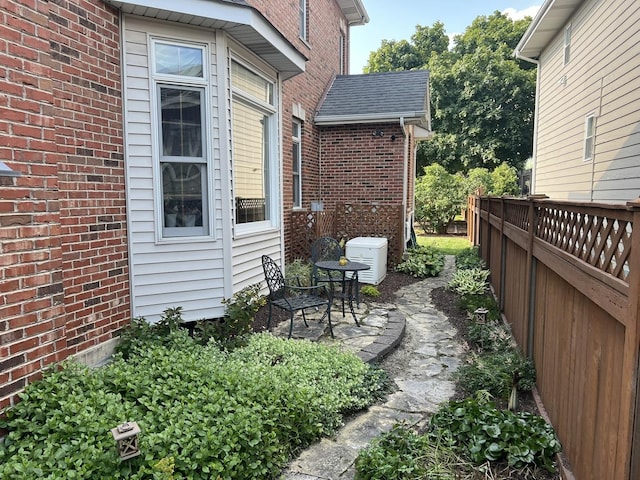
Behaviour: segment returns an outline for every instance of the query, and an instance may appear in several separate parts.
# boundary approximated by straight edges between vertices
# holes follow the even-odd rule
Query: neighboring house
[[[337,202],[380,205],[402,205],[404,232],[403,245],[410,237],[410,230],[413,223],[416,164],[416,142],[431,135],[429,97],[429,71],[423,70],[357,75],[344,75],[336,77],[329,89],[315,117],[315,122],[320,128],[320,199],[326,209],[334,208]]]
[[[532,193],[545,194],[554,199],[605,202],[626,202],[640,196],[640,44],[640,2],[632,0],[546,0],[516,48],[516,57],[538,64]]]

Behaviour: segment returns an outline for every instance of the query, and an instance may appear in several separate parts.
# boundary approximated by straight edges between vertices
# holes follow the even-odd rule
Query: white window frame
[[[346,51],[345,53],[346,45],[346,35],[340,30],[339,37],[339,74],[345,74],[345,63]]]
[[[302,40],[308,41],[308,29],[307,25],[308,21],[308,15],[307,0],[299,0],[299,35]]]
[[[298,119],[294,118],[292,124],[292,177],[293,199],[293,208],[298,209],[302,208],[302,159],[303,123]],[[297,161],[295,156],[293,152],[297,152]]]
[[[572,37],[572,24],[570,23],[565,27],[564,32],[563,57],[563,65],[567,65],[569,63],[570,59],[571,35]]]
[[[585,116],[584,130],[583,153],[583,158],[585,162],[593,160],[595,152],[594,153],[595,145],[596,117],[595,113],[591,113]]]
[[[152,123],[156,124],[154,131],[154,142],[156,146],[154,158],[154,169],[156,192],[154,197],[158,238],[163,241],[183,241],[192,237],[199,238],[213,236],[212,199],[211,194],[213,186],[212,176],[213,168],[210,156],[209,135],[210,99],[209,70],[209,50],[207,44],[157,37],[152,37],[150,41],[150,64],[152,112]],[[202,92],[201,116],[202,136],[202,157],[186,157],[164,156],[162,150],[162,125],[160,99],[160,90],[164,87]],[[163,165],[172,163],[192,163],[204,165],[206,174],[202,181],[202,226],[189,226],[173,227],[165,226],[163,190],[162,179]],[[156,46],[159,44],[169,45],[197,49],[201,51],[203,64],[202,77],[160,73],[156,72]]]
[[[279,227],[279,208],[280,204],[279,185],[280,172],[279,168],[278,141],[278,108],[279,102],[277,96],[276,80],[235,54],[231,54],[230,62],[234,62],[272,85],[272,95],[271,104],[253,96],[246,92],[233,86],[231,81],[231,122],[233,126],[234,103],[239,102],[248,107],[268,116],[268,123],[265,127],[268,132],[268,147],[266,153],[268,157],[268,184],[265,190],[268,195],[267,210],[268,220],[243,223],[236,223],[237,216],[234,203],[234,231],[236,235],[242,235],[255,233]],[[232,153],[232,170],[233,168],[233,131],[232,127],[231,137]],[[232,191],[232,198],[236,197],[235,191]],[[231,76],[231,65],[229,71]]]

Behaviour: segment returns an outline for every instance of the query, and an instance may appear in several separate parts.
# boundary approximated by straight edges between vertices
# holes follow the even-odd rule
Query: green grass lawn
[[[471,246],[471,245],[466,236],[456,235],[419,235],[417,238],[418,245],[424,246],[425,245],[434,245],[446,255],[455,255],[459,253],[463,250]]]

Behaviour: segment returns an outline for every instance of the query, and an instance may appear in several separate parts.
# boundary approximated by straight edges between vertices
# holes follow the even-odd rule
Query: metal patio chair
[[[285,311],[289,312],[290,319],[289,338],[291,338],[293,327],[294,312],[301,311],[304,323],[308,328],[305,312],[306,309],[312,308],[316,309],[322,307],[326,308],[325,312],[321,320],[326,316],[328,320],[330,333],[332,338],[334,337],[332,328],[330,306],[331,308],[331,296],[327,294],[323,297],[318,295],[318,289],[325,289],[324,286],[316,286],[306,287],[290,285],[286,284],[284,276],[278,265],[268,255],[262,255],[262,263],[266,282],[270,292],[268,297],[269,313],[267,325],[267,329],[270,328],[273,306],[277,307]]]

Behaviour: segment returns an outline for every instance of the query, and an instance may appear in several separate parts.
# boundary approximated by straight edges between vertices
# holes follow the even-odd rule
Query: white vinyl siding
[[[637,87],[640,82],[640,2],[633,0],[613,0],[609,2],[587,0],[571,18],[571,59],[569,64],[563,65],[565,30],[560,31],[554,41],[545,49],[540,59],[540,91],[537,123],[538,127],[535,176],[535,193],[548,195],[552,198],[561,199],[614,202],[625,202],[640,196],[640,166],[637,158],[640,148],[640,91]],[[591,162],[584,162],[585,116],[595,114],[597,129],[594,144],[595,155]],[[559,82],[564,75],[566,84]]]
[[[185,321],[221,317],[224,313],[223,297],[229,296],[224,287],[225,268],[223,247],[221,241],[223,212],[220,188],[220,147],[215,140],[219,135],[218,121],[209,114],[208,137],[205,146],[211,166],[210,177],[214,179],[212,191],[208,193],[208,201],[214,210],[211,237],[201,237],[197,240],[186,238],[161,239],[159,235],[161,218],[157,206],[161,184],[157,167],[158,149],[157,111],[152,100],[155,96],[153,89],[150,49],[153,37],[206,44],[209,55],[207,60],[212,67],[207,79],[209,90],[207,105],[218,104],[218,89],[215,65],[215,33],[195,32],[191,29],[153,22],[126,15],[123,20],[124,58],[124,74],[127,187],[128,202],[132,315],[145,317],[149,322],[156,322],[166,308],[182,306]]]

